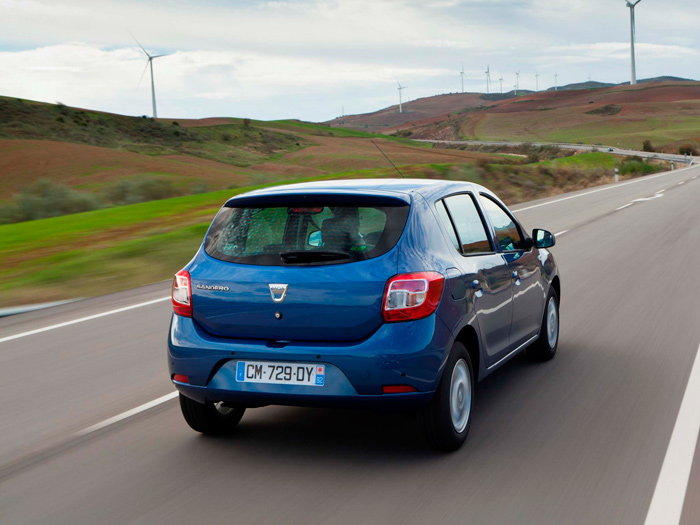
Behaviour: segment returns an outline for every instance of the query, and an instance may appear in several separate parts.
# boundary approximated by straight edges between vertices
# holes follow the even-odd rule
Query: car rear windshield
[[[236,206],[223,208],[216,217],[205,240],[205,252],[211,256],[224,261],[248,264],[273,266],[339,264],[363,260],[381,256],[395,246],[405,226],[409,209],[409,205],[389,206],[334,204],[321,204],[311,206],[279,205],[268,207]]]

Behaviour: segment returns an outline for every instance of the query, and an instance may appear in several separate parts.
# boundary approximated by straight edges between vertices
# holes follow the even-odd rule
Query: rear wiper
[[[286,263],[299,263],[319,261],[329,261],[345,259],[350,257],[348,253],[329,251],[307,251],[301,250],[299,251],[293,251],[281,253],[280,258]]]

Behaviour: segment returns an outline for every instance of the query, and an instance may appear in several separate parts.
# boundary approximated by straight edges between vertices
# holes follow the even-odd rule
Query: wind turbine
[[[488,65],[487,68],[486,72],[487,86],[487,94],[491,93],[490,92],[491,77],[490,76],[490,65]]]
[[[399,97],[399,105],[400,113],[403,113],[402,106],[402,90],[407,88],[405,87],[407,86],[401,86],[401,85],[397,78],[396,80],[398,85]]]
[[[157,118],[156,100],[154,83],[153,64],[154,59],[166,56],[168,55],[166,54],[157,55],[153,56],[149,54],[133,35],[131,35],[136,42],[146,55],[148,59],[146,66],[143,71],[139,85],[147,68],[150,66],[152,94],[152,104],[153,118]]]
[[[501,72],[499,80],[500,84],[500,93],[503,94],[503,80],[504,80]]]
[[[636,72],[635,47],[636,36],[635,13],[635,7],[643,0],[636,0],[636,2],[632,2],[628,0],[626,0],[626,5],[630,10],[631,38],[631,80],[630,85],[637,85]]]
[[[558,91],[558,74],[555,70],[555,76],[554,74],[555,82],[555,91]]]
[[[461,92],[464,93],[464,79],[465,71],[464,73],[463,61],[462,63],[462,67],[460,72],[461,78]]]
[[[539,92],[539,75],[536,69],[535,79],[536,77],[536,92]]]
[[[520,71],[519,69],[516,73],[515,71],[516,77],[516,91],[515,95],[517,96],[519,89],[519,79]]]

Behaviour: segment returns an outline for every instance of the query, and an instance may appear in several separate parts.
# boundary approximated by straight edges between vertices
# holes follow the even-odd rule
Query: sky
[[[461,91],[460,68],[465,67],[465,91],[486,92],[486,68],[490,67],[493,90],[512,90],[519,69],[521,88],[535,90],[538,72],[540,90],[554,85],[556,72],[559,85],[584,81],[619,82],[629,81],[629,11],[622,0],[307,0],[149,0],[0,0],[0,94],[130,115],[151,115],[150,76],[143,74],[147,58],[133,40],[132,33],[151,54],[169,54],[153,61],[159,117],[184,118],[227,116],[267,119],[295,118],[321,122],[341,115],[374,111],[398,103],[397,78],[405,87],[403,100]],[[700,2],[696,0],[645,0],[636,8],[638,79],[666,75],[700,79]]]

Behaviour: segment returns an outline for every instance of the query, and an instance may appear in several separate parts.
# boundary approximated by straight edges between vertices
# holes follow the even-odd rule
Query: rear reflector
[[[390,394],[409,393],[418,391],[414,387],[406,385],[383,385],[382,390],[383,394]]]
[[[188,376],[180,374],[175,374],[173,377],[173,381],[179,382],[181,383],[185,383],[189,384],[189,380]]]

